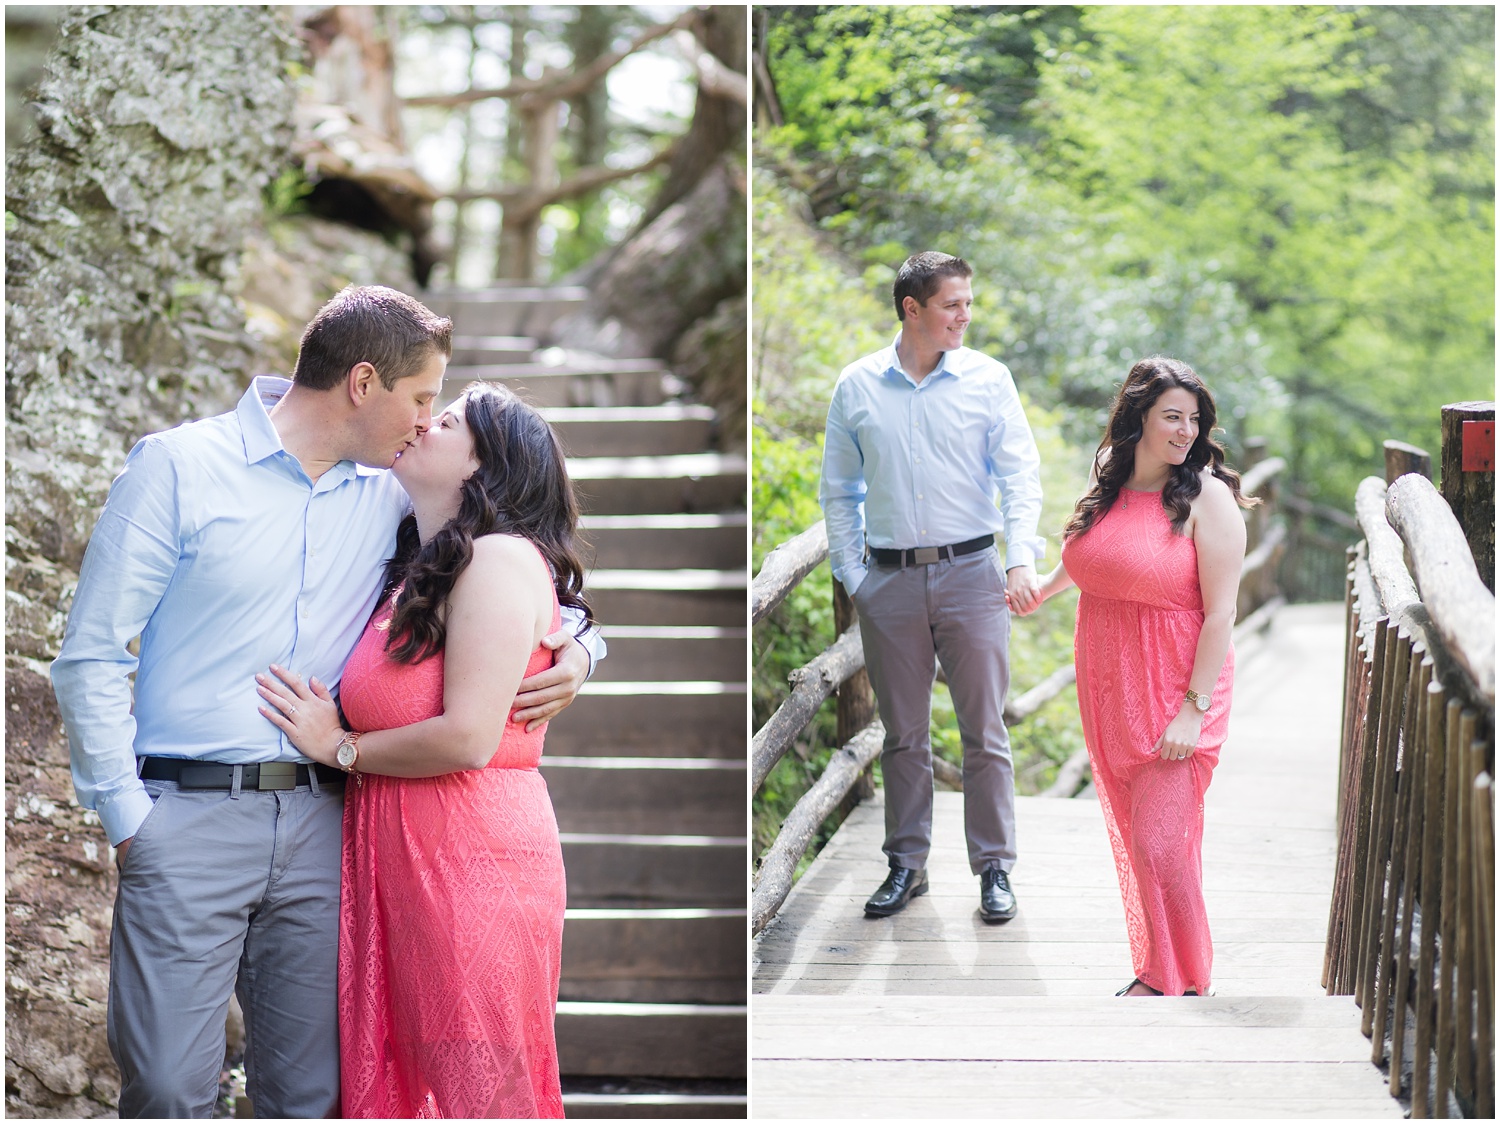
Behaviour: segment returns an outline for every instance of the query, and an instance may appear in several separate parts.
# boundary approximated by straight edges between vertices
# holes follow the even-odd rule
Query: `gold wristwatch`
[[[340,768],[349,773],[355,773],[358,757],[358,743],[361,733],[357,731],[348,731],[342,737],[337,747],[336,761]]]
[[[1207,693],[1199,693],[1189,688],[1185,694],[1186,700],[1194,704],[1194,705],[1200,713],[1206,713],[1211,704],[1211,696]]]

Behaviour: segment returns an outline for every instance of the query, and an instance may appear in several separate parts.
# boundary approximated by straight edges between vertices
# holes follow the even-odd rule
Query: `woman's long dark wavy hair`
[[[549,564],[559,603],[582,610],[586,627],[595,618],[582,594],[583,568],[575,549],[578,503],[567,472],[564,454],[552,429],[539,413],[502,385],[475,383],[465,389],[464,412],[480,467],[462,484],[459,512],[423,545],[419,539],[415,517],[409,514],[398,529],[396,551],[385,567],[385,597],[399,585],[386,648],[398,663],[417,663],[442,650],[446,639],[444,608],[455,582],[471,561],[473,539],[488,533],[520,535],[535,545]]]
[[[1066,539],[1085,532],[1109,511],[1133,473],[1136,448],[1143,435],[1145,418],[1159,397],[1170,388],[1186,389],[1197,398],[1200,430],[1182,465],[1170,465],[1170,475],[1161,492],[1161,504],[1170,514],[1174,532],[1181,534],[1191,511],[1191,502],[1202,489],[1201,473],[1205,466],[1229,487],[1237,503],[1244,508],[1257,505],[1261,500],[1241,494],[1239,474],[1225,463],[1225,451],[1212,436],[1217,417],[1214,399],[1202,380],[1187,364],[1163,356],[1139,360],[1131,369],[1114,404],[1105,433],[1095,453],[1096,484],[1079,501],[1063,532]]]

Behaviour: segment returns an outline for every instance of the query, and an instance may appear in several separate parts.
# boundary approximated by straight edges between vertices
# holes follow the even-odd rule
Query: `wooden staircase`
[[[447,374],[448,399],[476,379],[504,383],[541,410],[560,435],[581,501],[592,569],[585,586],[610,649],[573,705],[550,725],[542,766],[562,832],[569,893],[557,1027],[565,1106],[569,1117],[742,1117],[746,1114],[747,824],[747,536],[745,460],[713,451],[715,412],[680,400],[683,385],[656,359],[610,359],[540,345],[554,321],[588,300],[582,288],[514,286],[432,294],[426,303],[455,322],[454,352]]]

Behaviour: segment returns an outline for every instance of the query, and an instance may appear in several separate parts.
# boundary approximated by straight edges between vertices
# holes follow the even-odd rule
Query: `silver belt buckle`
[[[270,762],[259,765],[258,790],[287,790],[296,788],[296,764],[291,762]]]
[[[914,548],[913,553],[913,565],[929,565],[938,563],[941,557],[939,548],[928,547],[926,548]]]

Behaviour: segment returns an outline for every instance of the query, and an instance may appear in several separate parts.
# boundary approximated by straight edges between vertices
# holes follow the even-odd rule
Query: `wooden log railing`
[[[1369,477],[1357,489],[1355,507],[1365,539],[1351,551],[1347,585],[1346,672],[1340,758],[1339,844],[1322,979],[1328,994],[1353,994],[1377,1065],[1387,1065],[1392,1095],[1410,1094],[1411,1117],[1494,1116],[1493,1017],[1494,1008],[1493,829],[1495,602],[1475,566],[1464,530],[1427,478],[1412,472],[1391,483]]]
[[[752,931],[758,934],[776,913],[790,891],[796,867],[825,819],[870,784],[868,771],[879,752],[884,733],[869,695],[858,623],[848,598],[835,588],[835,617],[843,630],[832,645],[790,676],[790,693],[752,739],[752,791],[758,790],[827,698],[837,692],[840,700],[840,746],[819,778],[785,817],[777,837],[762,857],[754,877],[751,913]],[[1278,479],[1286,467],[1282,458],[1256,459],[1241,480],[1244,493],[1258,495],[1266,502],[1247,513],[1247,553],[1241,575],[1240,625],[1234,630],[1237,642],[1263,627],[1285,602],[1276,586],[1276,571],[1287,541],[1284,523],[1274,515]],[[821,521],[769,552],[751,585],[751,624],[759,624],[812,572],[828,559],[827,531]],[[1032,688],[1006,701],[1003,718],[1007,726],[1018,726],[1076,681],[1076,671],[1070,662],[1059,667]],[[1086,751],[1080,750],[1059,767],[1057,781],[1040,795],[1071,798],[1083,786],[1088,769]],[[936,780],[955,788],[962,786],[958,768],[934,756]],[[859,723],[847,721],[847,715],[860,715]]]

